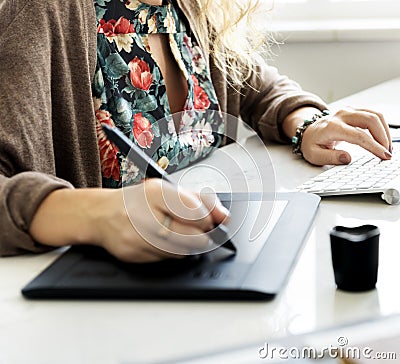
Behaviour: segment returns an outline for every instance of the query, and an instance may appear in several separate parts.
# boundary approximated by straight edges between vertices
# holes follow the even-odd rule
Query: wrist
[[[103,216],[106,210],[106,200],[108,195],[111,191],[99,189],[60,189],[49,194],[40,205],[30,225],[29,232],[34,240],[45,245],[56,246],[60,246],[82,244],[91,244],[100,245],[101,240],[99,228],[104,220]]]
[[[304,120],[311,119],[313,115],[322,113],[322,111],[316,108],[312,107],[303,107],[298,109],[297,109],[288,115],[284,120],[282,124],[282,129],[286,137],[291,141],[293,136],[296,134],[296,129],[303,124]]]
[[[330,114],[328,110],[324,110],[324,111],[317,113],[316,113],[310,118],[304,120],[302,124],[297,127],[296,130],[295,134],[292,138],[292,149],[293,153],[303,157],[302,146],[303,136],[306,131],[308,128],[310,126],[320,119]]]

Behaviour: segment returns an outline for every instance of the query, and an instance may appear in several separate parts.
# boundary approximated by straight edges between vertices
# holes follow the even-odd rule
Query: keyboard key
[[[345,184],[343,183],[335,183],[330,185],[325,188],[325,191],[329,192],[332,191],[336,191],[342,189],[340,188],[345,186]]]
[[[327,179],[328,177],[329,176],[320,175],[318,176],[313,178],[312,181],[315,182],[321,182]]]
[[[374,182],[369,181],[365,181],[361,183],[358,186],[358,188],[362,189],[366,189],[371,188],[374,184]]]

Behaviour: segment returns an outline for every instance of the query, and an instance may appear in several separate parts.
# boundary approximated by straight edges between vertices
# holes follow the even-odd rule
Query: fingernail
[[[387,159],[390,159],[392,156],[391,152],[387,151],[385,151],[384,154]]]
[[[232,216],[231,215],[230,211],[221,203],[222,204],[218,204],[217,203],[216,208],[220,211],[225,215],[228,217]]]
[[[340,163],[345,164],[346,164],[350,163],[350,161],[347,154],[341,154],[339,157],[339,159]]]
[[[393,147],[391,144],[389,147],[389,152],[392,153],[393,151]]]
[[[218,204],[214,207],[216,208],[222,213],[225,215],[225,218],[224,218],[222,223],[224,224],[228,224],[229,223],[231,218],[231,214],[229,210],[224,206],[222,204]]]

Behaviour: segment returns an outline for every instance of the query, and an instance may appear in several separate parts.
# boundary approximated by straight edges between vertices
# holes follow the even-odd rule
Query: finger
[[[368,130],[376,141],[387,149],[389,148],[389,140],[387,132],[381,120],[377,114],[368,111],[358,110],[353,111],[355,112],[350,112],[342,116],[342,120],[349,125],[355,127],[359,127]]]
[[[392,139],[389,126],[384,117],[383,114],[380,113],[372,110],[366,109],[357,109],[359,110],[371,113],[376,115],[379,119],[382,124],[383,128],[384,127],[387,138],[388,138],[389,144],[388,148],[389,152],[392,152],[393,147],[392,146]]]
[[[378,157],[384,160],[390,159],[391,155],[387,149],[382,145],[376,141],[373,137],[368,134],[363,130],[346,124],[347,123],[335,123],[333,128],[332,126],[330,132],[330,139],[337,141],[345,141],[354,144],[358,145],[369,151]]]
[[[203,252],[208,250],[210,246],[210,237],[203,231],[199,228],[182,222],[181,221],[172,219],[167,227],[161,223],[154,231],[153,236],[149,239],[148,243],[168,253],[183,255],[193,254],[200,251]]]
[[[158,200],[158,207],[164,214],[169,215],[174,219],[186,224],[199,227],[203,231],[207,231],[212,229],[214,224],[210,212],[202,202],[200,198],[193,193],[173,185],[169,183],[160,181],[160,188],[156,192],[157,196],[154,197]]]
[[[215,192],[206,192],[202,191],[199,196],[204,205],[207,207],[215,224],[217,225],[222,224],[227,224],[230,219],[230,211],[223,205]]]
[[[328,149],[316,146],[311,149],[311,158],[307,160],[311,163],[319,166],[326,165],[338,165],[349,164],[351,161],[351,157],[349,153],[345,151],[341,150],[332,149]]]
[[[142,243],[138,246],[137,241],[133,244],[127,243],[120,246],[116,249],[114,253],[120,260],[128,262],[152,262],[165,259],[180,259],[185,257],[188,253],[188,249],[181,249],[178,251],[175,249],[173,249],[173,245],[170,242],[168,245],[162,247],[160,243],[157,244],[157,239],[153,237],[149,234],[140,234],[142,239]],[[163,239],[159,240],[162,241],[167,242]]]

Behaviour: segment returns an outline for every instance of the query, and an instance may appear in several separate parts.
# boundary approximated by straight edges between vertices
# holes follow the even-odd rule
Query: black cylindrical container
[[[337,287],[342,290],[357,292],[374,289],[377,281],[379,254],[379,237],[380,233],[378,227],[371,225],[363,225],[358,227],[351,227],[337,226],[332,229],[330,233],[332,258],[335,280]]]

